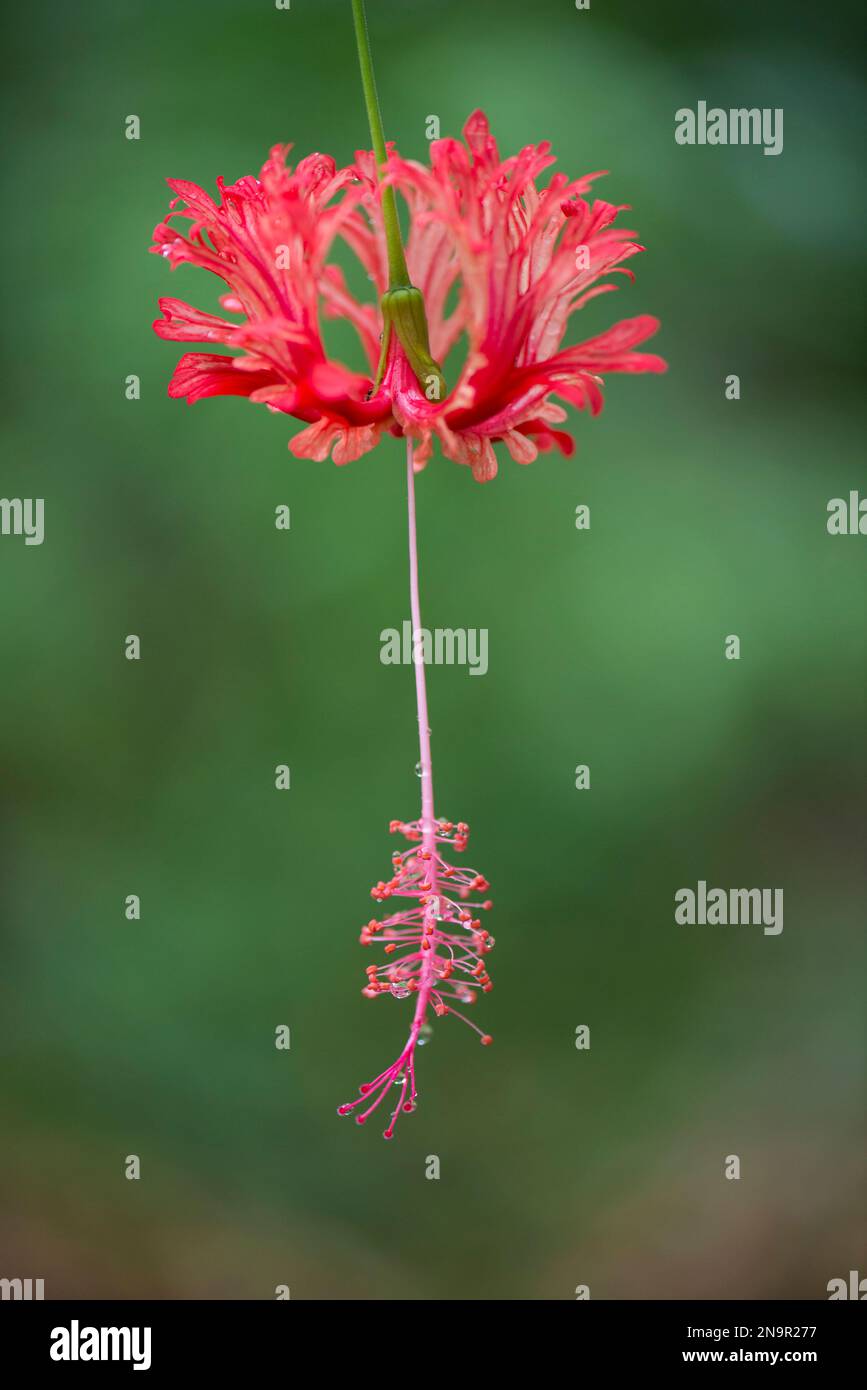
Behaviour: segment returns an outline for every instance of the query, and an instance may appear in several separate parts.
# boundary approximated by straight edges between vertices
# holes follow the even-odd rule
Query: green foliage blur
[[[9,10],[6,21],[3,497],[45,497],[45,544],[0,537],[2,825],[0,1276],[44,1277],[47,1297],[271,1298],[278,1283],[309,1299],[569,1298],[585,1282],[594,1298],[818,1298],[863,1257],[863,877],[858,828],[865,801],[864,537],[829,538],[826,502],[866,483],[856,367],[864,214],[855,172],[864,108],[844,5],[593,2],[583,13],[568,0],[368,0],[387,133],[408,156],[425,158],[428,114],[454,135],[474,108],[485,108],[504,153],[546,138],[569,174],[609,169],[598,193],[634,209],[622,219],[647,247],[631,284],[586,306],[575,339],[642,311],[659,314],[666,377],[611,377],[602,417],[572,416],[578,452],[520,468],[505,456],[490,486],[437,456],[418,481],[425,623],[490,629],[489,675],[436,667],[429,675],[438,811],[473,827],[467,858],[493,881],[496,990],[476,1007],[494,1047],[446,1020],[420,1058],[420,1105],[389,1146],[334,1111],[398,1052],[409,1006],[361,999],[369,886],[389,868],[388,819],[418,814],[412,672],[379,663],[379,631],[408,617],[403,456],[397,440],[348,468],[293,460],[286,448],[294,423],[236,398],[185,407],[165,395],[181,346],[152,335],[158,295],[214,306],[208,275],[146,254],[173,175],[204,184],[256,172],[276,141],[346,160],[368,143],[347,0],[91,0]],[[674,111],[698,103],[784,108],[785,152],[675,145]],[[785,889],[785,930],[674,926],[674,892],[697,883]],[[275,765],[292,765],[292,791],[274,790]],[[142,661],[124,660],[126,634],[141,636]],[[741,636],[741,661],[723,659],[727,634]],[[124,920],[129,893],[141,895],[142,921]],[[125,400],[127,374],[141,375],[142,400]],[[724,1180],[727,1154],[740,1155],[741,1181]],[[274,529],[277,505],[291,506],[291,532]],[[575,531],[577,504],[591,506],[591,530]],[[124,1179],[124,1158],[141,1157],[141,1181]],[[724,399],[727,374],[741,376],[741,400]],[[278,1024],[291,1026],[291,1051],[273,1047]],[[579,763],[591,766],[591,790],[574,789]],[[590,1025],[590,1052],[574,1048],[577,1025]],[[124,138],[128,114],[141,117],[141,140]],[[429,1154],[441,1158],[440,1181],[423,1176]]]

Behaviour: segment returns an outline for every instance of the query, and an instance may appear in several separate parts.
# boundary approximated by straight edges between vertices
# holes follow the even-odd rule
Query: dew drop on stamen
[[[430,1041],[433,1035],[433,1030],[429,1024],[425,1023],[420,1028],[417,1040],[418,1046],[424,1046]]]
[[[390,988],[390,992],[395,999],[403,999],[408,997],[411,991],[404,985],[400,984],[392,984]]]
[[[419,777],[423,777],[423,769],[422,764],[420,761],[416,763],[415,768],[416,775]]]

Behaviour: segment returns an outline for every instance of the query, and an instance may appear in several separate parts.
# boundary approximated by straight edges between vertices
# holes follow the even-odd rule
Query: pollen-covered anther
[[[481,1044],[486,1046],[491,1045],[493,1041],[493,1036],[485,1034],[481,1036],[480,1040]]]

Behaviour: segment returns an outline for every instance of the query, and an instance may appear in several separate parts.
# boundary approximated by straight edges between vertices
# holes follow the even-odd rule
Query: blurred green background
[[[482,105],[505,153],[547,137],[570,175],[609,168],[599,195],[634,206],[624,220],[647,246],[634,285],[587,305],[572,339],[642,311],[660,315],[667,377],[611,377],[602,418],[572,417],[579,452],[521,469],[505,457],[491,486],[437,457],[418,482],[426,624],[490,629],[490,671],[483,680],[451,667],[429,673],[438,810],[474,827],[468,859],[493,881],[496,989],[475,1011],[496,1042],[485,1050],[457,1023],[439,1027],[421,1058],[421,1103],[392,1144],[335,1116],[335,1107],[397,1053],[408,1022],[408,1005],[360,999],[368,886],[388,869],[388,819],[418,814],[412,672],[379,663],[379,631],[407,618],[403,457],[397,440],[347,469],[290,458],[291,421],[232,398],[187,408],[165,394],[181,346],[152,335],[159,294],[214,304],[208,275],[146,254],[172,175],[204,184],[257,171],[274,141],[348,160],[367,141],[347,0],[184,0],[84,0],[7,12],[4,495],[46,498],[45,545],[1,539],[2,613],[2,1276],[46,1278],[46,1296],[268,1298],[284,1283],[296,1298],[568,1298],[585,1282],[594,1298],[824,1298],[827,1280],[863,1266],[863,1030],[864,570],[866,540],[826,535],[826,501],[865,484],[856,341],[864,212],[855,173],[864,104],[851,49],[856,6],[601,3],[372,0],[369,7],[387,129],[405,154],[425,158],[428,113],[451,135]],[[785,152],[676,146],[673,112],[697,104],[785,108]],[[784,888],[785,930],[674,926],[674,891],[697,883]],[[274,790],[275,764],[291,764],[292,791]],[[723,660],[726,634],[741,636],[741,662]],[[124,660],[126,634],[142,637],[142,661]],[[576,764],[591,765],[591,791],[574,790]],[[141,375],[142,400],[124,399],[126,374]],[[592,507],[591,531],[574,530],[577,503]],[[141,894],[142,921],[123,918],[129,893]],[[741,1181],[724,1180],[724,1157],[740,1155]],[[291,532],[273,528],[278,504],[291,506]],[[725,400],[724,378],[740,374],[741,401]],[[272,1045],[279,1023],[291,1026],[291,1052]],[[123,1177],[129,1153],[141,1156],[141,1181]],[[141,140],[123,137],[127,114],[141,117]],[[580,1023],[591,1026],[591,1051],[573,1046]],[[429,1154],[441,1158],[441,1181],[424,1179]]]

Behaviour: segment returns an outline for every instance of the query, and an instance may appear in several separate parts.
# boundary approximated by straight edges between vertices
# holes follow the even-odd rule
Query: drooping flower
[[[371,889],[375,901],[410,900],[381,920],[371,919],[361,932],[363,946],[382,938],[386,963],[368,966],[364,995],[414,999],[408,1038],[394,1062],[337,1111],[362,1123],[399,1087],[384,1137],[392,1139],[397,1116],[416,1107],[415,1055],[430,1030],[427,1015],[457,1015],[489,1045],[492,1039],[455,1007],[493,988],[483,960],[495,943],[472,912],[490,909],[491,901],[468,901],[489,888],[482,875],[447,863],[439,846],[464,850],[469,828],[436,817],[420,607],[415,480],[437,440],[444,455],[469,466],[480,482],[495,476],[497,441],[521,464],[554,445],[571,454],[572,438],[559,428],[567,414],[552,396],[598,413],[604,371],[664,371],[663,360],[633,350],[656,330],[657,320],[641,315],[573,348],[561,348],[570,314],[596,295],[616,287],[608,277],[642,247],[612,225],[622,208],[585,198],[595,175],[571,183],[558,173],[542,191],[536,181],[553,160],[545,143],[502,162],[481,111],[465,126],[465,144],[447,139],[433,145],[430,169],[403,159],[386,144],[374,73],[364,0],[351,0],[363,92],[373,147],[343,171],[328,156],[311,155],[293,170],[285,165],[288,148],[274,147],[259,179],[244,178],[228,188],[219,180],[219,205],[196,185],[170,180],[176,196],[167,219],[156,228],[153,250],[177,265],[188,260],[214,271],[229,287],[220,303],[237,321],[201,312],[176,299],[162,299],[158,334],[179,341],[222,343],[236,354],[188,353],[177,366],[168,392],[189,402],[220,393],[245,395],[307,424],[289,445],[295,455],[346,463],[373,449],[385,431],[405,437],[410,592],[421,780],[421,815],[417,821],[391,823],[412,846],[393,855],[392,877]],[[321,318],[345,319],[357,332],[371,374],[354,372],[326,355]],[[355,299],[331,253],[339,238],[351,249],[379,294],[378,308]],[[450,393],[440,363],[465,338],[466,360]],[[394,190],[409,204],[410,234],[405,252]],[[187,221],[186,236],[172,222]]]
[[[586,197],[597,174],[574,180],[555,172],[544,189],[536,184],[554,160],[546,141],[502,160],[484,114],[476,110],[464,128],[464,141],[445,139],[432,143],[430,167],[400,157],[392,146],[380,180],[372,152],[357,152],[355,163],[341,170],[330,157],[316,153],[288,167],[288,147],[274,147],[258,178],[247,176],[228,186],[218,179],[219,203],[192,182],[168,180],[176,197],[150,248],[177,266],[187,261],[215,272],[228,287],[220,302],[232,319],[204,313],[175,298],[162,298],[155,332],[170,340],[224,345],[233,353],[189,352],[178,363],[168,393],[191,403],[211,395],[243,395],[305,423],[288,445],[295,456],[349,463],[374,448],[385,431],[412,439],[416,469],[426,464],[436,440],[444,456],[469,466],[479,482],[496,476],[495,443],[502,441],[514,460],[527,464],[552,446],[570,455],[575,443],[561,427],[568,417],[560,402],[599,413],[605,373],[666,370],[662,358],[633,350],[655,332],[659,322],[648,314],[630,318],[575,346],[562,347],[570,316],[592,298],[616,287],[612,275],[632,275],[622,264],[644,248],[614,222],[625,207]],[[413,324],[402,334],[390,331],[388,262],[382,211],[383,190],[392,186],[404,199],[410,212],[405,264],[425,306],[430,340],[412,351]],[[327,356],[321,319],[346,319],[356,330],[369,370],[360,373]],[[363,303],[351,293],[342,270],[330,257],[339,238],[354,252],[376,291],[376,303]],[[466,358],[449,391],[437,367],[465,339]]]

